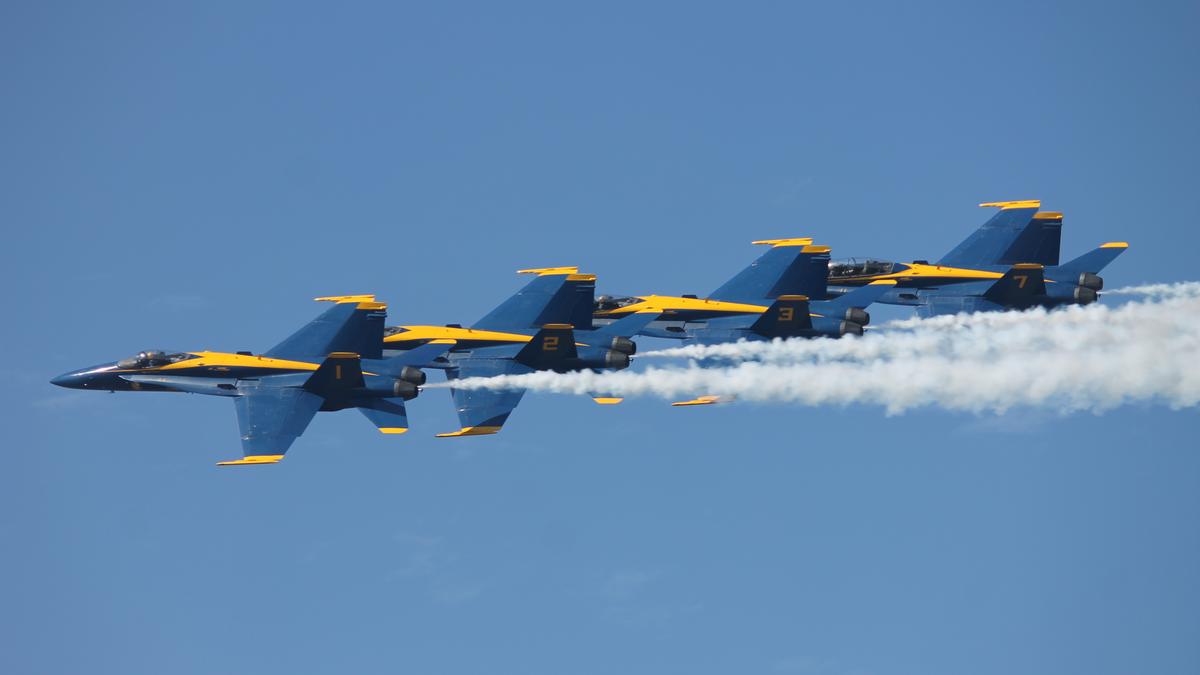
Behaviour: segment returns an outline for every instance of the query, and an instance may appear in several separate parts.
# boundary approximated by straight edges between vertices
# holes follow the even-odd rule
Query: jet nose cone
[[[80,379],[79,375],[73,372],[65,373],[51,379],[50,383],[57,386],[68,388],[78,388]]]

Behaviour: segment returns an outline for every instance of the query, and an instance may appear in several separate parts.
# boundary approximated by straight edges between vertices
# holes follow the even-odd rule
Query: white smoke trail
[[[1134,402],[1153,402],[1179,408],[1200,405],[1200,283],[1121,288],[1121,293],[1145,295],[1150,299],[1112,307],[1097,305],[1062,310],[975,314],[898,321],[860,338],[743,342],[703,347],[692,346],[653,353],[657,357],[715,358],[741,361],[724,367],[654,367],[643,371],[556,373],[548,372],[457,381],[456,388],[517,388],[575,394],[603,391],[619,395],[650,395],[673,399],[703,394],[732,395],[741,400],[787,402],[810,405],[859,403],[881,405],[891,414],[922,406],[971,411],[1003,411],[1014,406],[1043,406],[1065,411],[1099,411]]]
[[[1126,287],[1105,291],[1105,295],[1143,295],[1158,298],[1185,297],[1200,295],[1200,282],[1187,282],[1150,284]]]

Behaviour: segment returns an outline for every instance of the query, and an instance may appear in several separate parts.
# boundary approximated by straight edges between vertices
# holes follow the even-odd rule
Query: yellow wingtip
[[[358,303],[360,310],[383,310],[388,309],[388,303],[380,303],[374,299],[374,292],[360,295],[323,295],[319,298],[312,298],[320,303],[335,303],[339,304],[348,303]]]
[[[593,397],[593,401],[598,404],[603,405],[613,405],[621,403],[624,399],[623,397]]]
[[[813,238],[809,237],[802,237],[798,238],[793,238],[771,239],[751,241],[752,245],[769,245],[774,247],[783,246],[808,246],[813,244]]]
[[[540,276],[545,275],[578,275],[578,266],[564,266],[562,267],[533,268],[517,270],[517,274],[535,274]]]
[[[218,462],[217,466],[253,465],[278,463],[285,455],[254,455],[252,456],[246,456],[238,460],[230,460]]]
[[[1128,248],[1129,246],[1128,242],[1108,242],[1101,245],[1100,248]]]
[[[678,407],[706,405],[715,404],[721,402],[721,397],[714,395],[704,395],[691,400],[670,403],[672,407]]]
[[[1022,200],[1006,201],[986,202],[979,205],[981,207],[997,207],[1003,209],[1026,208],[1040,208],[1041,202],[1035,198],[1034,200]]]
[[[476,426],[474,427],[464,427],[458,431],[445,433],[436,434],[436,437],[441,438],[487,435],[496,434],[501,430],[501,426]]]
[[[405,433],[409,430],[408,428],[394,427],[381,427],[377,429],[384,434],[401,434]]]

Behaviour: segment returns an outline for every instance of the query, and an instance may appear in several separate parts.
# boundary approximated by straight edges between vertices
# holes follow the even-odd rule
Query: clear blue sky
[[[579,264],[611,292],[708,292],[758,253],[750,239],[810,235],[842,254],[924,259],[947,251],[987,216],[977,201],[1036,198],[1065,214],[1064,255],[1117,239],[1133,245],[1105,274],[1110,285],[1196,278],[1200,95],[1197,3],[941,3],[527,4],[72,3],[5,3],[0,10],[0,214],[6,311],[0,506],[0,671],[15,673],[776,673],[829,674],[1194,673],[1200,670],[1200,456],[1197,411],[1130,406],[1098,416],[1021,409],[1000,417],[925,411],[889,418],[874,407],[820,409],[743,404],[683,411],[649,399],[603,408],[581,399],[530,394],[499,437],[434,440],[458,425],[445,392],[432,392],[411,404],[412,433],[385,438],[354,412],[320,414],[282,465],[234,472],[212,466],[240,451],[230,402],[186,395],[111,395],[53,389],[50,376],[146,348],[263,350],[316,313],[315,295],[375,292],[390,303],[393,323],[471,322],[519,286],[518,267]]]

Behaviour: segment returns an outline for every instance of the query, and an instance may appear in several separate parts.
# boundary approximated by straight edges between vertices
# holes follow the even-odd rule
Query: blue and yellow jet
[[[998,207],[999,211],[974,233],[935,263],[922,260],[900,263],[874,259],[853,259],[834,261],[829,266],[830,294],[835,295],[881,280],[894,281],[897,287],[878,300],[883,303],[914,306],[921,316],[1041,307],[1050,308],[1069,304],[1086,305],[1097,301],[1104,280],[1097,274],[1129,246],[1124,242],[1109,242],[1067,263],[1058,264],[1063,213],[1040,211],[1040,200],[983,203],[981,207]]]
[[[657,312],[643,311],[601,328],[593,328],[590,320],[596,276],[579,273],[575,266],[518,270],[521,274],[536,275],[525,287],[468,328],[455,324],[445,326],[413,325],[388,328],[382,344],[386,354],[402,353],[433,341],[454,342],[448,354],[422,365],[446,370],[448,380],[523,374],[544,370],[563,372],[586,369],[616,370],[628,367],[637,345],[629,338],[657,317]],[[462,389],[450,388],[460,423],[460,430],[437,435],[439,438],[497,434],[520,401],[525,389]],[[619,398],[598,393],[592,397],[600,404],[619,403]]]
[[[683,340],[684,344],[712,345],[740,341],[767,341],[777,339],[862,335],[871,318],[865,308],[895,286],[893,281],[879,281],[826,301],[830,247],[815,245],[810,237],[754,241],[771,248],[707,297],[653,295],[629,297],[600,296],[594,306],[594,320],[608,321],[639,312],[660,312],[661,319],[641,330],[642,335]],[[718,402],[721,398],[709,395],[674,405],[698,405]]]
[[[713,344],[740,340],[765,340],[795,337],[838,337],[849,334],[861,335],[870,318],[864,309],[893,286],[894,282],[883,282],[825,301],[830,247],[813,245],[811,237],[754,241],[753,244],[770,245],[770,249],[707,297],[650,295],[629,297],[600,296],[594,306],[594,319],[598,322],[610,321],[638,312],[659,312],[661,318],[640,331],[642,335],[683,340],[691,344]]]
[[[394,358],[384,359],[380,355],[387,307],[370,295],[318,297],[336,304],[297,332],[260,356],[247,352],[228,353],[208,351],[186,352],[143,351],[132,357],[63,374],[50,381],[57,386],[86,390],[186,392],[234,398],[243,448],[243,459],[219,462],[220,466],[278,463],[318,412],[357,408],[384,434],[401,434],[409,429],[404,402],[417,396],[419,386],[425,382],[425,374],[413,365],[435,359],[452,345],[447,341],[436,341]]]

